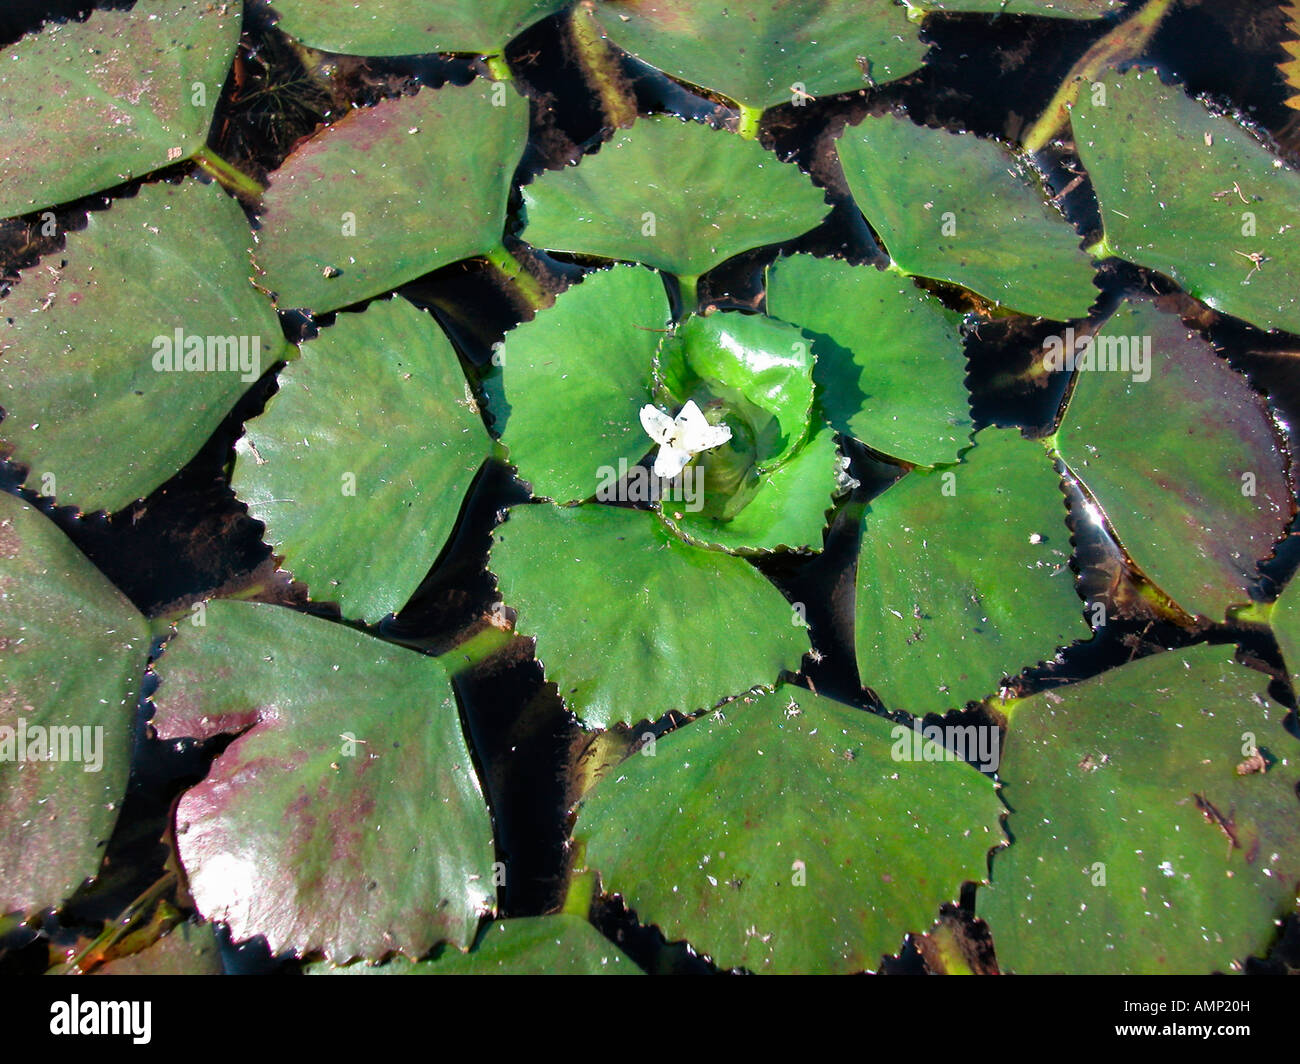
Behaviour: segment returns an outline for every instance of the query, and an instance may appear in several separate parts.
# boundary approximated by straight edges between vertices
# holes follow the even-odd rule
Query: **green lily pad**
[[[464,88],[425,89],[414,96],[382,101],[373,107],[353,111],[300,146],[270,178],[255,258],[266,274],[261,283],[275,292],[280,307],[306,307],[319,314],[383,293],[442,266],[493,250],[501,243],[511,182],[528,136],[528,106],[512,87],[479,79]]]
[[[1092,357],[1091,365],[1117,368],[1080,370],[1056,441],[1063,459],[1100,505],[1123,546],[1143,572],[1185,609],[1219,619],[1230,604],[1247,600],[1246,589],[1258,579],[1257,564],[1283,535],[1294,508],[1285,469],[1284,448],[1262,397],[1174,315],[1160,313],[1151,303],[1125,304],[1106,322],[1091,345],[1074,358]],[[1068,334],[1045,358],[1068,348]]]
[[[995,691],[1003,677],[1052,657],[1057,649],[1087,634],[1069,563],[1071,547],[1058,475],[1043,450],[1014,431],[990,428],[977,433],[974,447],[952,469],[914,470],[872,501],[866,511],[856,579],[856,651],[861,679],[891,708],[919,714],[959,706]]]
[[[693,486],[698,502],[661,500],[660,507],[667,525],[685,540],[703,546],[744,554],[766,553],[787,548],[821,550],[828,511],[832,508],[841,456],[831,429],[824,425],[795,454],[775,470],[760,472],[752,471],[738,490],[730,483],[715,491],[715,452],[707,452],[697,458]]]
[[[506,604],[517,611],[517,631],[536,638],[536,655],[570,709],[590,727],[658,718],[672,709],[690,713],[757,686],[775,684],[782,669],[796,670],[809,647],[806,630],[793,624],[793,611],[781,593],[744,559],[691,546],[672,535],[652,513],[596,504],[565,508],[544,504],[515,507],[496,531],[489,564]]]
[[[579,808],[574,837],[585,841],[588,866],[600,873],[604,890],[621,894],[643,923],[656,924],[670,941],[685,938],[721,966],[777,973],[839,973],[877,967],[881,956],[898,952],[906,933],[928,929],[942,904],[956,898],[964,881],[983,881],[988,850],[1002,841],[997,797],[990,780],[924,739],[914,741],[911,727],[787,686],[757,700],[742,700],[657,740],[653,756],[636,753],[596,785]]]
[[[240,34],[242,2],[214,4],[198,0],[138,0],[131,11],[97,11],[86,22],[51,23],[0,52],[0,171],[5,175],[0,195],[0,217],[30,212],[103,190],[194,155],[204,148],[211,118],[227,76]]]
[[[1296,741],[1283,727],[1284,710],[1263,698],[1266,678],[1232,662],[1230,647],[1203,645],[1142,658],[1092,679],[1012,704],[1001,771],[1013,845],[992,860],[992,888],[979,891],[978,910],[992,928],[1000,966],[1014,972],[1129,973],[1204,973],[1265,952],[1276,937],[1276,921],[1293,909],[1300,870],[1300,818]]]
[[[1154,71],[1109,72],[1099,83],[1106,94],[1083,92],[1072,110],[1071,122],[1078,151],[1099,198],[1107,251],[1167,275],[1208,306],[1266,328],[1300,333],[1300,174],[1271,154],[1257,138],[1227,116],[1215,116],[1177,87],[1165,86]]]
[[[509,332],[494,359],[501,367],[484,380],[488,409],[521,474],[537,495],[568,503],[592,497],[619,467],[633,465],[654,446],[637,417],[642,406],[650,402],[654,357],[670,313],[662,279],[650,271],[631,266],[593,273],[557,297],[554,305]]]
[[[850,91],[894,80],[922,67],[926,50],[912,24],[892,0],[818,0],[797,4],[768,0],[737,5],[726,0],[701,0],[687,5],[656,0],[621,0],[599,5],[599,15],[611,41],[646,62],[689,83],[709,89],[759,111],[779,104]],[[791,87],[801,85],[804,97]]]
[[[1029,15],[1045,17],[1089,19],[1099,18],[1124,8],[1124,0],[901,0],[909,11],[923,14],[931,12],[964,13],[987,13],[1003,15]]]
[[[274,7],[280,16],[278,28],[313,48],[331,52],[367,56],[388,56],[436,53],[500,54],[507,42],[535,22],[565,7],[568,0],[366,0],[364,6],[351,0],[276,0]]]
[[[641,118],[572,168],[544,174],[522,190],[529,223],[524,236],[534,245],[547,249],[640,262],[685,277],[696,277],[727,258],[756,247],[793,238],[817,226],[829,211],[823,194],[793,164],[783,163],[756,143],[671,116]]]
[[[417,958],[443,939],[468,947],[480,919],[493,906],[494,856],[491,821],[461,729],[447,673],[439,662],[336,624],[271,605],[217,600],[184,622],[156,666],[160,679],[153,725],[162,739],[240,732],[199,783],[182,796],[176,812],[178,850],[198,909],[207,920],[228,922],[236,941],[263,934],[272,952],[322,950],[330,960],[376,959],[395,951]]]
[[[74,502],[84,510],[117,510],[153,491],[191,459],[253,382],[282,356],[285,344],[273,307],[249,282],[249,226],[239,206],[215,186],[190,178],[179,185],[151,184],[104,212],[90,213],[86,230],[69,234],[59,270],[46,263],[23,273],[21,282],[0,305],[0,405],[6,410],[0,433],[43,494]],[[169,418],[166,432],[157,429],[161,417]]]
[[[85,879],[95,875],[128,783],[133,715],[150,648],[148,626],[142,615],[43,514],[14,496],[0,492],[0,914],[30,913],[58,905]]]
[[[927,466],[956,461],[960,449],[969,443],[971,422],[968,394],[965,387],[966,361],[959,326],[962,317],[894,273],[803,255],[782,258],[767,271],[767,312],[799,326],[815,340],[817,363],[813,373],[831,426],[857,438],[879,452],[908,463]]]
[[[1098,293],[1093,283],[1094,269],[1075,232],[1031,182],[1027,167],[998,143],[969,135],[927,128],[895,115],[869,116],[859,124],[845,129],[838,142],[839,155],[853,198],[881,239],[896,266],[906,274],[955,283],[1020,313],[1062,320],[1086,316]]]
[[[467,954],[445,949],[433,960],[415,963],[399,958],[380,966],[356,965],[341,967],[319,964],[307,966],[308,975],[627,975],[644,974],[625,955],[586,920],[576,915],[560,913],[553,915],[497,921],[485,928],[475,946]]]
[[[310,584],[319,598],[337,601],[345,615],[371,621],[401,608],[429,570],[454,528],[466,490],[492,446],[450,343],[428,315],[400,298],[373,303],[361,314],[340,314],[337,323],[303,346],[303,355],[280,374],[279,391],[238,442],[232,485],[253,516],[267,524],[267,539],[297,578]]]
[[[1290,677],[1293,690],[1300,693],[1300,609],[1297,605],[1300,600],[1300,590],[1292,591],[1289,586],[1274,605],[1270,613],[1270,622],[1278,645],[1282,652]],[[1292,582],[1298,590],[1300,586],[1293,578]]]

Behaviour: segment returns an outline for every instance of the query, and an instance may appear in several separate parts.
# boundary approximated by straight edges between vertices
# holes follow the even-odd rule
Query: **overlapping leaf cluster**
[[[1108,15],[1115,0],[763,4],[609,2],[593,10],[610,43],[703,93],[735,103],[736,132],[644,115],[568,167],[522,186],[522,240],[594,268],[551,303],[505,249],[511,197],[530,128],[520,86],[489,78],[386,100],[325,125],[253,191],[204,142],[237,38],[239,6],[146,0],[18,42],[0,74],[2,213],[36,212],[190,159],[255,199],[256,234],[234,198],[194,175],[122,191],[0,302],[1,438],[42,494],[87,510],[117,510],[159,487],[197,451],[254,380],[275,369],[280,389],[239,440],[231,483],[288,569],[357,622],[398,612],[446,547],[475,473],[502,445],[533,497],[498,525],[488,565],[567,707],[590,729],[654,723],[672,710],[698,719],[646,745],[581,798],[573,835],[583,856],[564,914],[491,923],[504,864],[444,662],[282,607],[233,601],[202,603],[177,623],[158,665],[153,726],[159,738],[236,737],[176,807],[175,841],[197,910],[235,935],[338,962],[406,955],[378,972],[631,969],[586,920],[580,887],[595,873],[640,916],[727,966],[767,972],[873,969],[970,882],[986,883],[986,855],[1005,841],[994,782],[929,738],[914,747],[885,716],[842,705],[792,682],[811,649],[801,604],[787,602],[753,558],[820,551],[831,516],[861,513],[853,621],[858,670],[875,703],[898,716],[960,711],[1103,624],[1076,594],[1062,479],[1083,499],[1073,517],[1103,526],[1172,615],[1220,620],[1244,602],[1296,509],[1281,437],[1266,402],[1172,313],[1133,299],[1093,319],[1096,261],[1114,255],[1163,274],[1210,307],[1261,328],[1298,331],[1300,180],[1247,131],[1145,71],[1111,72],[1073,107],[1073,136],[1101,206],[1102,238],[1089,250],[1047,197],[1031,159],[1003,144],[874,113],[838,135],[845,198],[760,145],[765,112],[900,79],[924,64],[926,12],[1003,10],[1069,19]],[[1220,648],[1201,646],[1136,661],[1060,691],[993,703],[1014,846],[997,854],[978,905],[1010,970],[1209,970],[1264,950],[1300,879],[1295,753],[1261,679]],[[0,764],[4,910],[25,915],[59,904],[91,874],[124,786],[149,625],[35,508],[5,495],[0,513],[0,722],[103,722],[107,774],[86,780],[63,765]],[[1111,371],[1079,370],[1047,436],[973,423],[965,380],[969,320],[950,307],[959,288],[996,313],[1076,322],[1091,351],[1125,355]],[[285,3],[280,28],[307,46],[364,55],[466,51],[502,77],[509,38],[566,5],[533,1],[484,4]],[[482,380],[467,378],[449,337],[397,288],[437,268],[484,256],[534,298],[533,316],[509,332]],[[699,306],[699,278],[735,255],[798,238],[821,225],[836,197],[862,213],[888,266],[784,253],[768,266],[761,312]],[[692,401],[731,436],[668,483],[654,477],[639,413],[648,403],[673,414]],[[310,341],[286,343],[275,313],[305,310],[326,321]],[[884,491],[854,494],[853,454],[895,470]],[[1296,669],[1296,611],[1286,595],[1272,611],[1278,645]],[[39,113],[29,106],[34,71],[53,65],[58,89]]]

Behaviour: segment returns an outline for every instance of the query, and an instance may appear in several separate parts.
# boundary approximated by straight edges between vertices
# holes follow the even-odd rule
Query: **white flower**
[[[640,421],[646,432],[660,447],[652,469],[656,476],[669,479],[677,476],[691,459],[698,453],[715,448],[731,439],[731,430],[726,424],[715,426],[709,424],[695,402],[691,400],[686,403],[674,420],[653,405],[647,404],[640,411]]]

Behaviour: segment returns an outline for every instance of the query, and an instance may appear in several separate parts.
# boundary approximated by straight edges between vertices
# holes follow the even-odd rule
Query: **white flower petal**
[[[660,444],[665,444],[672,438],[675,426],[673,419],[653,405],[647,404],[641,408],[639,415],[642,426],[651,439]]]
[[[675,424],[679,430],[693,431],[700,427],[706,426],[707,422],[702,412],[693,400],[688,400],[676,417]]]
[[[668,443],[662,444],[654,462],[653,471],[654,475],[667,479],[672,479],[678,475],[693,456],[689,451],[679,449]]]
[[[690,399],[674,419],[649,403],[638,412],[642,426],[651,439],[660,445],[653,469],[655,475],[670,479],[677,476],[688,462],[698,453],[717,447],[731,439],[731,429],[724,424],[717,426],[710,425],[695,402]]]
[[[675,438],[669,441],[675,446],[689,451],[693,454],[719,446],[731,439],[731,429],[725,425],[716,426],[710,425],[694,401],[688,401],[677,417]]]
[[[687,446],[695,453],[715,448],[729,441],[732,435],[730,428],[726,424],[716,426],[708,425],[699,433],[693,439]]]

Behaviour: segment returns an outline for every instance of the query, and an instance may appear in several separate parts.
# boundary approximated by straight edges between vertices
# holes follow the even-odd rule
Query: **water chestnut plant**
[[[1160,59],[1161,34],[1188,24],[1193,0],[959,0],[346,2],[142,0],[19,28],[0,56],[0,448],[0,967],[29,971],[211,971],[243,965],[326,974],[773,972],[1199,973],[1292,968],[1300,858],[1296,697],[1300,657],[1291,427],[1300,307],[1300,179],[1281,122],[1247,121],[1231,92],[1208,96]],[[963,83],[962,34],[985,71],[1001,63],[1002,95]],[[1060,47],[1031,70],[1016,54],[1049,39]],[[1267,89],[1284,108],[1286,65]]]

